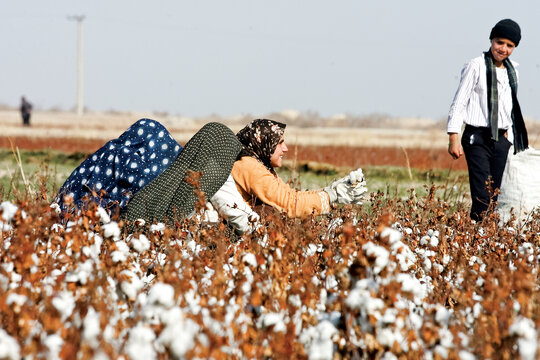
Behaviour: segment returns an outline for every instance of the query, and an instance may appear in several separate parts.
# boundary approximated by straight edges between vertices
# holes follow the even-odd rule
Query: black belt
[[[465,131],[478,131],[485,132],[491,134],[491,129],[488,127],[478,127],[470,125],[467,124],[465,127]],[[498,129],[498,133],[499,135],[503,135],[507,133],[507,129]]]

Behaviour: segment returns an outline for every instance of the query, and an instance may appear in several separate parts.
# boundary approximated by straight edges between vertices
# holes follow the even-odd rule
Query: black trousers
[[[475,127],[467,125],[465,129],[461,140],[468,168],[471,196],[472,198],[471,219],[478,221],[482,219],[484,213],[489,207],[492,202],[497,201],[497,197],[493,191],[500,188],[509,150],[511,144],[505,136],[506,130],[499,130],[498,142],[491,139],[491,132],[490,128],[480,127]]]

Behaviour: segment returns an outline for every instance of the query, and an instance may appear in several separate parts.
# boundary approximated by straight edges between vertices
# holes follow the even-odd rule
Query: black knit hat
[[[496,24],[492,29],[490,35],[490,41],[494,38],[504,38],[512,41],[515,45],[517,47],[520,41],[521,37],[521,31],[519,25],[514,21],[510,19],[503,19]]]

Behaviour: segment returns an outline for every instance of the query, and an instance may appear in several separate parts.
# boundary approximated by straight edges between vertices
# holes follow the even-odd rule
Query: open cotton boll
[[[389,227],[385,227],[387,228],[384,228],[380,235],[381,238],[387,238],[389,243],[393,244],[401,240],[402,236],[400,232],[396,230]]]
[[[252,253],[248,253],[244,255],[242,259],[244,263],[245,263],[255,268],[257,267],[257,261],[255,255]]]
[[[126,344],[126,353],[130,359],[135,360],[147,360],[156,359],[157,357],[153,344],[156,338],[156,336],[153,330],[141,323],[138,323],[135,327],[130,330],[128,340]]]
[[[304,345],[307,355],[310,360],[332,360],[334,353],[334,344],[331,338],[338,332],[334,325],[328,320],[323,320],[315,326],[312,326],[303,330],[299,338],[300,342]]]
[[[369,243],[364,244],[362,248],[365,252],[368,257],[376,258],[374,263],[373,272],[376,274],[380,273],[388,264],[389,260],[389,255],[390,255],[389,251],[385,248],[381,246],[376,245],[372,242],[367,242]]]
[[[171,285],[159,282],[158,282],[149,290],[148,294],[147,303],[153,305],[158,306],[162,306],[166,308],[169,308],[173,306],[175,302],[174,299],[174,289]]]
[[[90,345],[91,348],[96,349],[99,345],[99,336],[101,332],[100,323],[100,315],[95,311],[93,307],[90,307],[83,321],[82,340]]]
[[[111,223],[104,224],[102,228],[103,228],[103,234],[105,238],[110,238],[112,237],[114,241],[116,241],[120,239],[121,230],[116,222],[109,222]]]
[[[129,248],[125,242],[123,241],[117,241],[116,244],[118,250],[112,252],[111,255],[112,261],[116,263],[117,262],[122,262],[126,261],[129,255]]]
[[[149,230],[151,231],[149,232],[158,232],[162,234],[165,229],[165,224],[163,223],[156,223],[151,225]]]
[[[98,207],[96,211],[96,213],[99,217],[101,221],[103,224],[107,224],[110,223],[111,220],[109,215],[107,211],[103,208],[102,207]]]
[[[131,235],[128,236],[128,240],[134,250],[140,253],[150,249],[150,242],[148,238],[143,234],[139,234],[138,237]]]
[[[260,328],[267,328],[273,325],[273,331],[277,333],[278,332],[286,332],[286,326],[284,322],[284,315],[281,313],[265,313],[260,316],[257,322],[257,326]]]
[[[167,312],[166,325],[165,329],[161,333],[157,341],[157,345],[164,345],[170,349],[174,358],[179,359],[184,358],[185,354],[195,346],[195,337],[199,331],[199,327],[195,322],[188,318],[185,318],[180,308],[176,307]]]
[[[509,329],[509,333],[512,335],[516,335],[519,337],[517,341],[521,358],[525,360],[532,360],[536,359],[536,355],[538,344],[538,335],[536,331],[534,322],[530,319],[523,317],[519,317],[514,322]]]
[[[53,305],[61,315],[62,321],[65,321],[72,313],[75,306],[75,300],[70,292],[64,291],[56,295],[52,300]]]
[[[0,328],[0,359],[13,360],[17,360],[21,358],[20,353],[20,347],[17,341],[7,333],[4,329]]]
[[[128,278],[123,280],[120,285],[122,292],[126,295],[129,300],[135,300],[139,291],[141,290],[144,284],[134,272],[130,270],[124,270],[120,273]]]
[[[47,348],[47,359],[60,359],[60,351],[61,351],[64,344],[64,340],[63,339],[59,334],[55,333],[55,334],[48,335],[43,342]]]
[[[15,215],[18,209],[18,207],[10,202],[9,201],[5,201],[0,204],[0,210],[2,210],[2,218],[3,218],[5,222],[11,222],[11,221]]]
[[[73,271],[67,273],[65,279],[66,282],[79,282],[84,285],[86,284],[89,278],[93,275],[94,267],[94,262],[89,259],[84,262],[79,264]]]

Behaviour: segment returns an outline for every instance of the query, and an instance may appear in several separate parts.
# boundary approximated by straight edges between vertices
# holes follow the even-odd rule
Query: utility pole
[[[82,23],[85,18],[85,15],[74,15],[72,16],[67,16],[68,20],[73,20],[77,21],[77,112],[78,116],[82,116],[84,107],[83,100],[83,42],[82,27]]]

